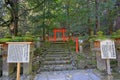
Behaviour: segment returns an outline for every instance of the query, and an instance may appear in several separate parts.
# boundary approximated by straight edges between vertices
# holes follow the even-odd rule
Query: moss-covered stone
[[[118,30],[117,31],[112,33],[111,38],[113,39],[120,38],[120,29]]]

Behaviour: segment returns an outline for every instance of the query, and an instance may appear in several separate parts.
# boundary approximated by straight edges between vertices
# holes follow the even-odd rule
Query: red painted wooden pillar
[[[78,42],[78,38],[76,38],[76,53],[78,53],[79,43]]]

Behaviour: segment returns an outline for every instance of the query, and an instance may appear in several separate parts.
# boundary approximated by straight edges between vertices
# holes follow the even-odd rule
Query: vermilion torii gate
[[[66,39],[65,35],[66,29],[64,28],[55,28],[53,29],[54,35],[54,41],[56,41],[56,37],[57,39],[56,34],[58,32],[62,32],[62,38],[64,42]]]

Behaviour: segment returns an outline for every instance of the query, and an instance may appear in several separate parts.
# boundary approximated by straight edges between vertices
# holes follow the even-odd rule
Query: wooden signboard
[[[100,42],[101,56],[102,59],[106,59],[107,67],[107,71],[108,75],[111,75],[110,63],[110,59],[116,59],[115,45],[113,40],[105,40]]]
[[[7,62],[10,63],[17,63],[17,76],[16,80],[20,80],[20,63],[29,63],[29,58],[30,50],[30,46],[31,42],[8,42],[8,53]]]
[[[115,46],[114,41],[110,40],[105,40],[100,42],[101,56],[102,59],[116,59],[116,57]]]
[[[24,63],[28,63],[29,62],[29,58],[30,46],[29,44],[9,44],[8,47],[8,55],[7,62],[10,63],[19,63],[17,62]]]

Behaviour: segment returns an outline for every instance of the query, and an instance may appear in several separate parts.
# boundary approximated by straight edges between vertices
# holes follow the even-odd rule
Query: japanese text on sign
[[[8,47],[8,55],[7,62],[10,63],[18,63],[16,62],[28,63],[29,61],[29,56],[30,48],[30,44],[9,44]]]
[[[116,59],[116,55],[115,48],[114,41],[110,40],[103,40],[105,41],[101,41],[100,45],[101,51],[101,55],[102,59]]]

